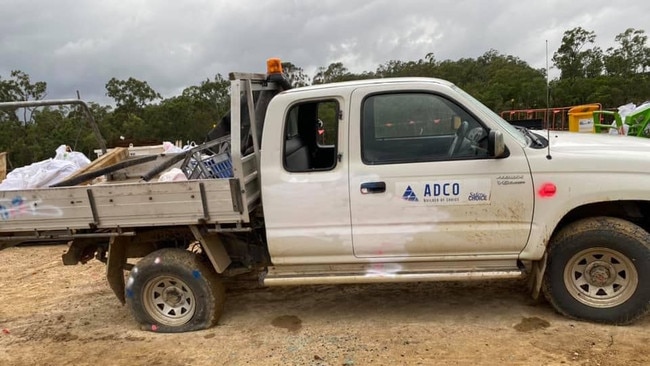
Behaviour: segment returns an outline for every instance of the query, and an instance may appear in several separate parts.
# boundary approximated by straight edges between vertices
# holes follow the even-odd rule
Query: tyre
[[[218,320],[222,312],[225,296],[225,290],[223,285],[212,268],[196,254],[182,249],[162,249],[151,253],[139,261],[130,272],[126,287],[126,302],[136,320],[143,325],[143,329],[161,332],[183,332],[204,329],[214,325]]]
[[[598,217],[583,220],[570,224],[553,237],[549,249],[547,266],[544,277],[543,291],[547,299],[557,311],[572,318],[619,325],[628,324],[641,317],[650,310],[650,234],[637,225],[621,219],[606,217]]]

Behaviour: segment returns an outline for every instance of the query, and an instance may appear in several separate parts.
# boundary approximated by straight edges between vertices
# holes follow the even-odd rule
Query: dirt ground
[[[351,286],[319,286],[229,291],[224,314],[218,326],[203,331],[181,334],[161,334],[140,330],[127,309],[115,299],[104,278],[104,265],[97,261],[77,266],[63,266],[59,258],[67,247],[58,245],[12,248],[0,252],[0,365],[315,365],[407,365],[457,364],[606,365],[650,365],[650,317],[645,317],[634,325],[622,327],[598,325],[570,320],[556,314],[547,303],[532,304],[521,282],[428,283]]]

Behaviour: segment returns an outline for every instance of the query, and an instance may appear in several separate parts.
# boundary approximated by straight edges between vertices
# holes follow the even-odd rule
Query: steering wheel
[[[477,156],[484,152],[487,153],[487,143],[488,135],[487,130],[483,127],[476,127],[469,130],[466,137],[470,142],[472,148]]]
[[[457,154],[461,147],[469,128],[469,124],[467,121],[463,121],[456,131],[454,139],[448,151],[448,156],[451,157],[456,154]]]
[[[467,139],[471,141],[474,145],[480,145],[487,139],[488,135],[484,127],[476,127],[474,128],[469,130],[466,136]]]

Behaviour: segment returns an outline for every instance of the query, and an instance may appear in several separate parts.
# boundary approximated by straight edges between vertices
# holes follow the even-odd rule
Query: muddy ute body
[[[534,298],[543,293],[557,311],[570,317],[612,324],[628,324],[647,313],[650,306],[650,193],[650,140],[632,137],[533,132],[513,127],[455,85],[439,79],[405,78],[356,81],[291,89],[275,67],[267,74],[231,73],[231,113],[213,133],[215,139],[181,157],[157,156],[148,162],[118,169],[118,179],[95,185],[79,184],[28,190],[1,192],[0,244],[4,247],[27,241],[54,241],[71,243],[63,263],[74,264],[96,258],[106,262],[108,282],[120,301],[127,304],[138,322],[156,331],[175,332],[202,329],[218,323],[225,299],[224,283],[233,278],[254,278],[266,286],[527,278]],[[189,180],[181,182],[158,182],[151,179],[171,159],[182,162]],[[216,164],[226,162],[230,172],[215,172]]]

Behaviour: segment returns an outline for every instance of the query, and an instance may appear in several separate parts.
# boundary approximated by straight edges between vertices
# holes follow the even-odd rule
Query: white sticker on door
[[[411,204],[430,205],[457,205],[480,204],[489,204],[491,193],[491,179],[462,179],[460,180],[442,180],[403,182],[397,182],[395,185],[395,191],[396,195],[406,202]]]

